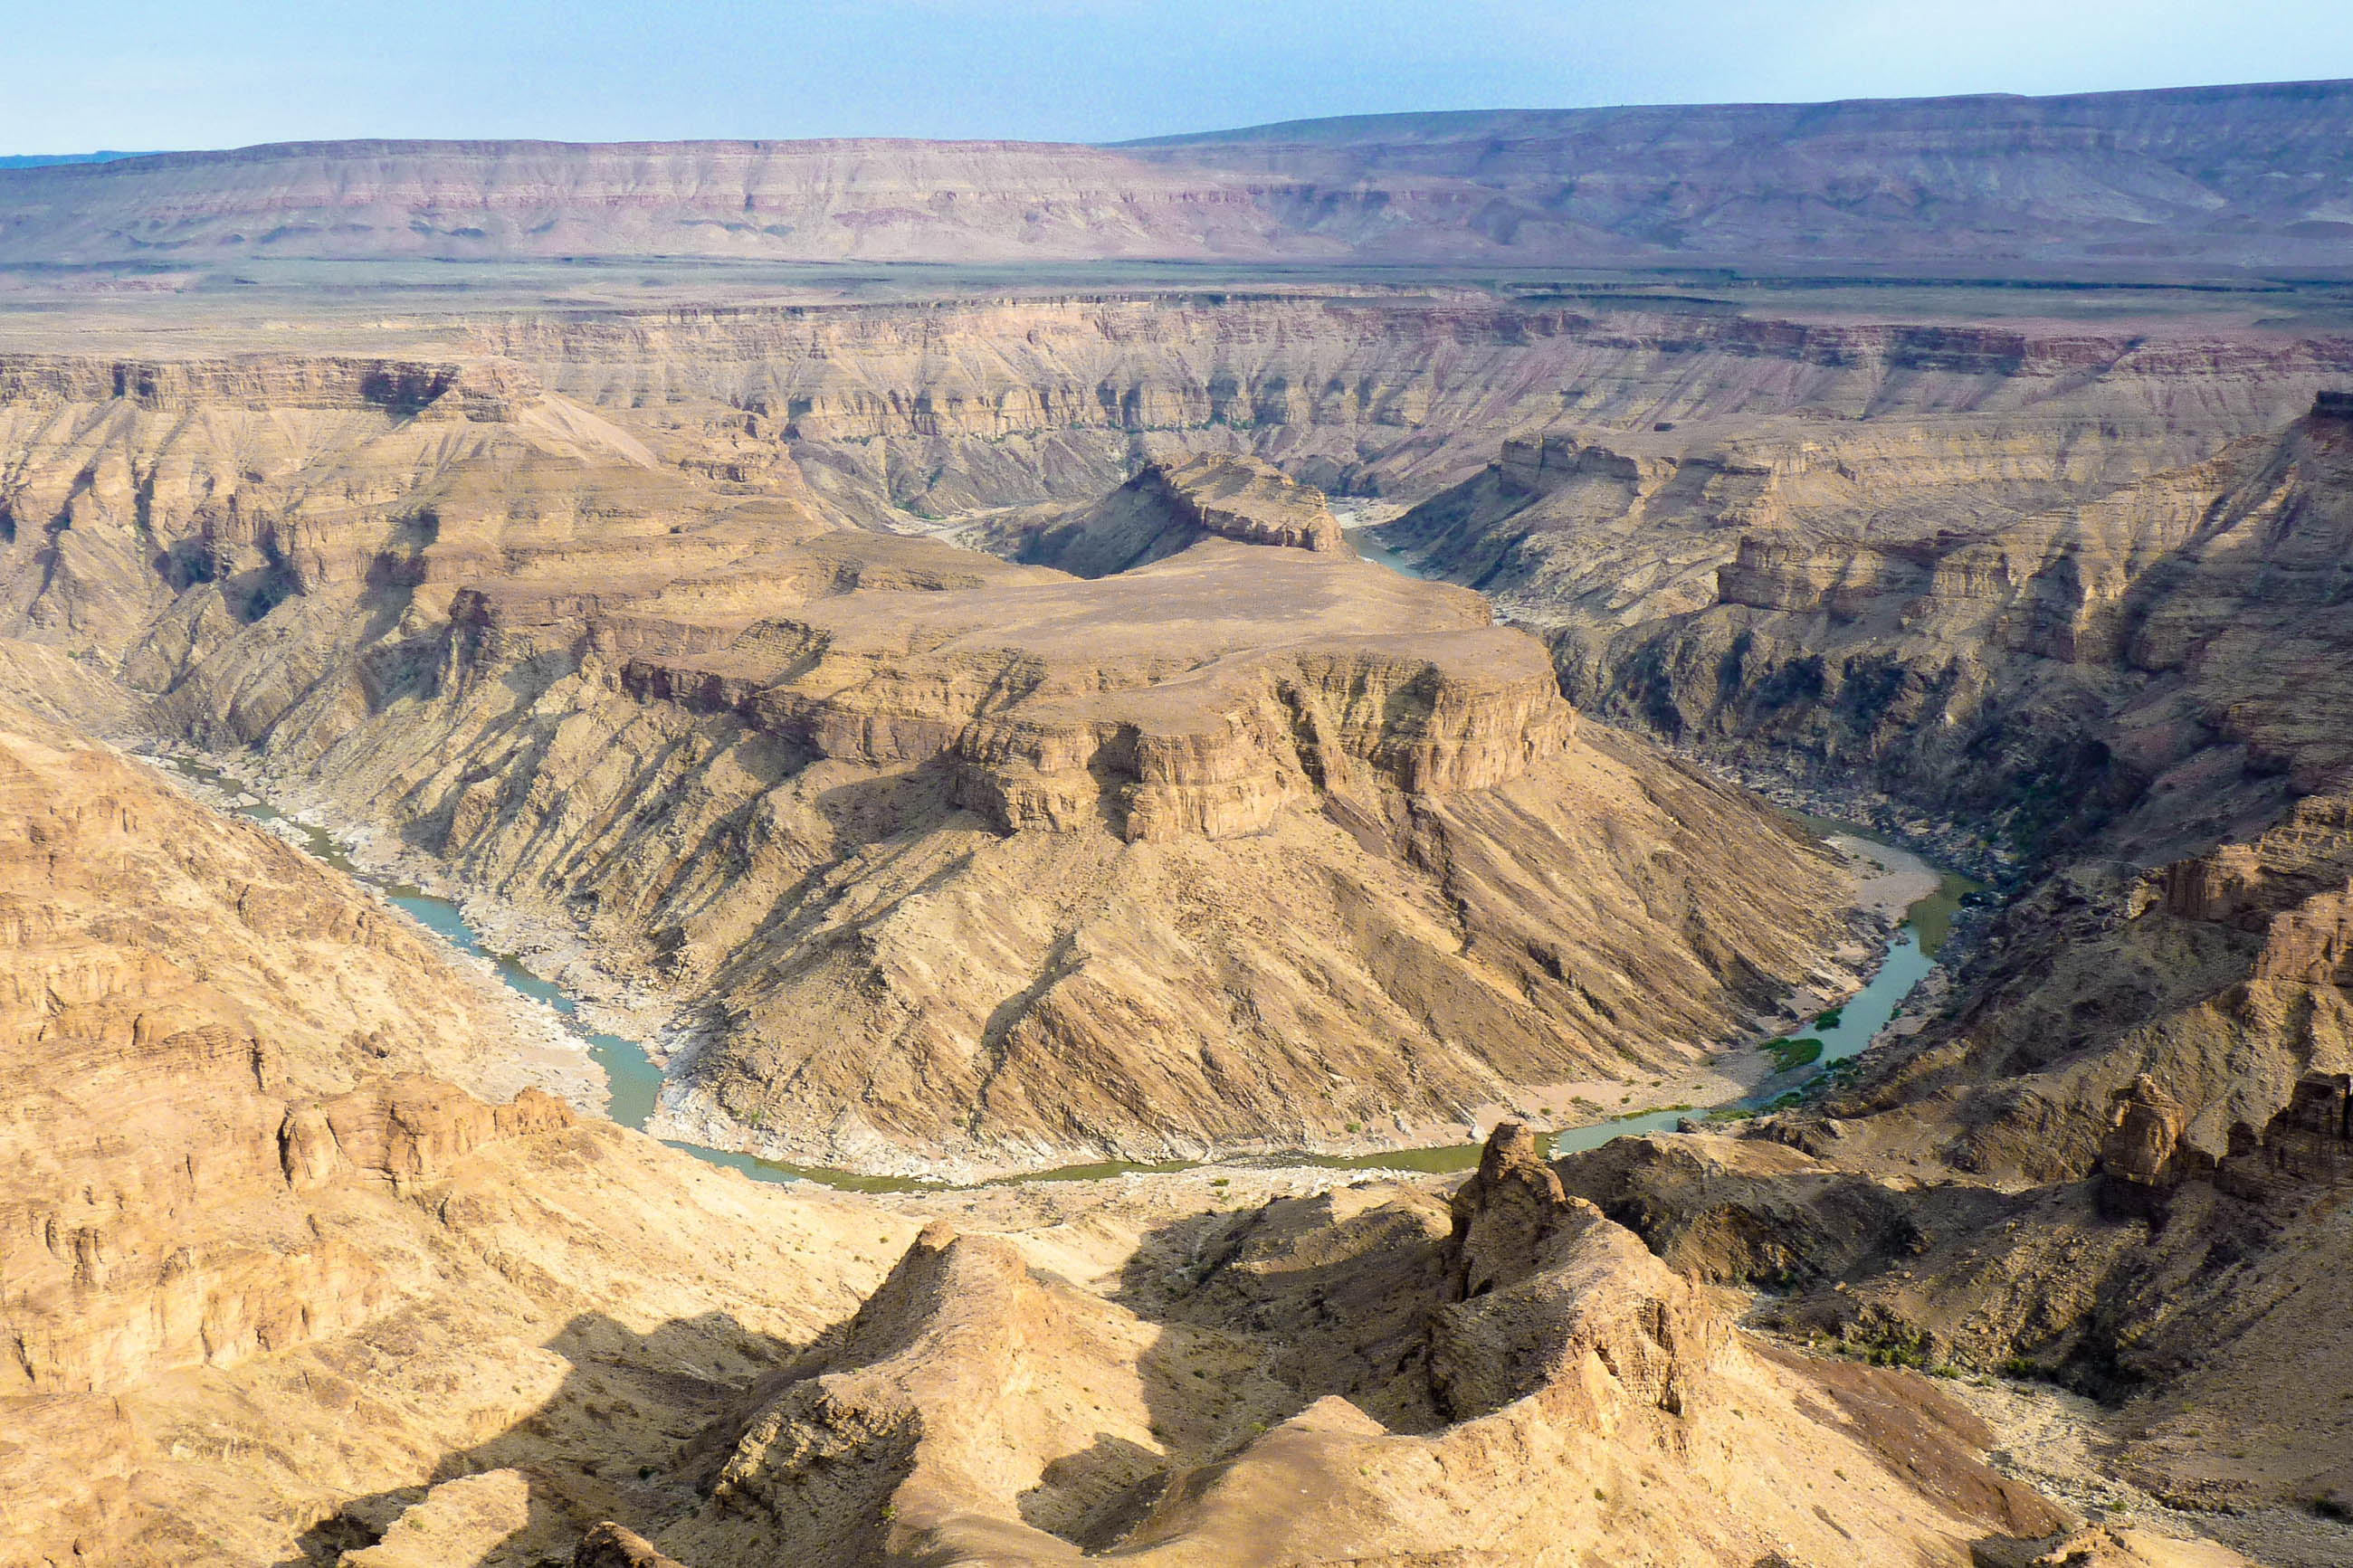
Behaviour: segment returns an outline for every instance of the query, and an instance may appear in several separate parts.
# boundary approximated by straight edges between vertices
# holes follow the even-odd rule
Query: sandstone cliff
[[[281,774],[374,816],[480,887],[585,921],[614,959],[712,1010],[669,1125],[833,1163],[898,1163],[905,1147],[993,1163],[1101,1151],[1141,1155],[1399,1125],[1634,1060],[1676,1062],[1810,972],[1831,929],[1834,880],[1809,848],[1733,796],[1603,735],[1580,740],[1535,643],[1485,626],[1477,602],[1344,559],[1209,541],[1149,568],[1083,584],[933,546],[849,534],[628,593],[512,578],[459,592],[448,622],[400,660],[415,673],[358,725],[325,722],[367,699],[323,686],[273,715],[245,682],[262,645],[229,648],[172,700],[199,727],[231,721],[263,738]],[[781,609],[807,582],[860,584]],[[1228,996],[1208,1014],[1173,998]]]

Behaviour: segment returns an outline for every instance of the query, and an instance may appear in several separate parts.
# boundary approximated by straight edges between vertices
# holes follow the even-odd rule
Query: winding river
[[[655,1109],[665,1075],[638,1041],[586,1028],[573,996],[528,969],[517,956],[487,948],[454,901],[363,871],[324,829],[281,814],[234,777],[186,758],[161,757],[172,768],[225,795],[236,811],[284,835],[323,863],[375,889],[458,951],[490,963],[508,987],[564,1016],[607,1077],[611,1119],[642,1131]],[[1866,1048],[1928,971],[1960,900],[1976,884],[1945,873],[1936,892],[1913,905],[1894,943],[1866,985],[1839,1006],[1836,1023],[1803,1032],[1823,1043],[1820,1060],[1803,1075],[1779,1074],[1767,1089],[1745,1099],[1697,1110],[1688,1106],[1637,1112],[1550,1134],[1555,1154],[1596,1148],[1620,1136],[1675,1131],[1687,1120],[1710,1114],[1753,1112]],[[1038,1181],[1096,1180],[1129,1173],[1180,1171],[1210,1163],[1445,1173],[1476,1165],[1482,1145],[1465,1143],[1342,1156],[1297,1153],[1142,1163],[1113,1163],[1077,1165],[992,1179],[987,1184]],[[842,1190],[873,1192],[937,1190],[947,1184],[804,1166],[666,1140],[699,1158],[764,1181],[810,1181]],[[1416,575],[1405,560],[1352,529],[1348,536],[1366,559]],[[1881,842],[1852,825],[1807,818],[1810,829]]]

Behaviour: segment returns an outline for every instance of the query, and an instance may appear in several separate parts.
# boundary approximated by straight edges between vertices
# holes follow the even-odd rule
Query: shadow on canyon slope
[[[650,1534],[656,1520],[700,1505],[692,1471],[691,1440],[738,1407],[763,1377],[731,1383],[708,1373],[717,1352],[763,1371],[782,1365],[806,1348],[745,1329],[732,1315],[716,1312],[664,1323],[641,1335],[603,1312],[574,1316],[544,1346],[571,1363],[561,1385],[537,1409],[480,1443],[443,1454],[425,1480],[351,1500],[299,1536],[300,1552],[274,1568],[332,1568],[343,1554],[375,1545],[433,1487],[488,1471],[512,1470],[528,1479],[528,1523],[462,1557],[435,1558],[451,1568],[494,1563],[569,1563],[574,1542],[595,1522],[609,1519]]]
[[[1125,1268],[1115,1300],[1148,1321],[1224,1333],[1254,1342],[1263,1355],[1262,1371],[1282,1390],[1279,1422],[1328,1396],[1344,1397],[1395,1433],[1425,1435],[1447,1425],[1432,1396],[1427,1368],[1430,1314],[1447,1299],[1441,1250],[1450,1228],[1445,1199],[1423,1193],[1390,1190],[1370,1206],[1352,1203],[1354,1188],[1304,1197],[1279,1199],[1256,1209],[1191,1215],[1149,1232]],[[1145,1378],[1146,1388],[1182,1388],[1185,1379],[1172,1375]],[[1182,1410],[1155,1410],[1165,1423],[1179,1420]],[[1166,1340],[1145,1358],[1168,1350]]]

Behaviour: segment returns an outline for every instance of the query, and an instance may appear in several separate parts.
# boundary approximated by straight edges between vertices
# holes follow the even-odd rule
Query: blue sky
[[[1440,109],[1780,100],[1996,91],[2035,93],[2353,75],[2353,6],[2345,0],[1807,0],[1746,5],[1720,0],[656,0],[625,6],[596,0],[126,0],[84,7],[19,0],[0,21],[9,91],[0,97],[0,153],[221,146],[310,138],[537,136],[568,140],[895,135],[1102,141],[1318,115]]]

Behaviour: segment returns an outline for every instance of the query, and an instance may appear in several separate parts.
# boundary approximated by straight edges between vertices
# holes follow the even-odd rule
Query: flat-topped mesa
[[[823,595],[723,636],[658,636],[635,624],[599,640],[617,654],[618,685],[635,699],[733,715],[806,755],[896,772],[938,763],[949,770],[955,801],[1005,832],[1106,827],[1129,842],[1257,833],[1284,806],[1332,794],[1372,804],[1385,791],[1422,797],[1488,789],[1518,779],[1568,749],[1577,731],[1541,644],[1493,624],[1476,595],[1304,550],[1270,550],[1202,537],[1177,555],[1086,582],[989,562],[964,586],[867,588]],[[935,545],[859,540],[824,547],[976,559]],[[792,577],[786,552],[758,566],[767,581]],[[474,609],[495,623],[501,610],[485,599]]]
[[[1155,461],[1101,500],[1077,511],[1050,512],[1044,520],[1004,521],[982,530],[976,542],[1019,563],[1050,566],[1085,578],[1098,578],[1146,566],[1213,538],[1343,557],[1349,553],[1343,531],[1321,490],[1299,483],[1265,461],[1241,455],[1208,454]]]
[[[1195,836],[1219,839],[1261,830],[1282,806],[1317,794],[1370,796],[1385,786],[1412,795],[1448,795],[1504,784],[1566,749],[1575,735],[1575,712],[1560,699],[1534,643],[1493,631],[1432,638],[1427,647],[1385,647],[1393,638],[1255,658],[1215,679],[1106,693],[1084,700],[1085,714],[1056,721],[1073,704],[1052,702],[975,722],[957,735],[951,748],[959,764],[957,800],[1009,832],[1035,826],[1068,830],[1103,820],[1131,843]]]
[[[1178,461],[1149,465],[1133,484],[1164,496],[1179,515],[1207,533],[1241,542],[1298,548],[1327,553],[1344,552],[1348,546],[1322,491],[1296,482],[1271,465],[1254,458],[1210,454]]]
[[[2353,422],[2353,390],[2324,390],[2316,394],[2310,417],[2318,420],[2330,420],[2341,422]]]

